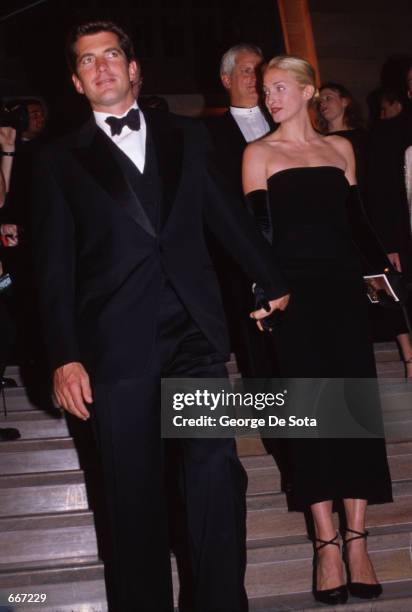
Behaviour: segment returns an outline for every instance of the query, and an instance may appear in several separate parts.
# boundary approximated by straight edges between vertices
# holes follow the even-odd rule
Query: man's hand
[[[89,377],[82,364],[78,362],[71,362],[60,367],[55,370],[53,378],[53,384],[54,394],[58,404],[60,406],[70,413],[83,420],[87,420],[90,416],[85,404],[93,402],[92,394]]]
[[[275,300],[269,301],[270,310],[268,311],[263,308],[252,312],[250,315],[250,317],[256,320],[258,327],[260,331],[264,331],[260,320],[270,316],[273,312],[277,310],[284,311],[288,304],[290,295],[288,294]]]
[[[0,145],[3,151],[11,152],[15,150],[16,130],[11,127],[0,127]]]
[[[387,256],[389,260],[394,267],[396,271],[401,272],[403,272],[402,271],[399,254],[398,252],[394,252],[392,253],[387,253]]]

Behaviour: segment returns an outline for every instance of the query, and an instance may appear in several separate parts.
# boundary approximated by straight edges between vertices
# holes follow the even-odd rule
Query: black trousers
[[[171,520],[167,500],[166,469],[169,465],[170,440],[167,446],[160,436],[160,377],[226,377],[225,356],[216,352],[192,321],[170,285],[165,281],[159,312],[156,342],[149,366],[140,379],[123,380],[111,385],[95,384],[92,412],[101,454],[111,530],[117,602],[115,612],[171,612],[173,608],[170,556]],[[237,456],[234,441],[230,439],[173,440],[179,447],[179,469],[178,479],[182,504],[180,536],[175,548],[187,554],[181,579],[184,588],[180,598],[180,611],[185,612],[244,612],[248,606],[243,584],[246,560],[245,543],[245,511],[246,475]]]

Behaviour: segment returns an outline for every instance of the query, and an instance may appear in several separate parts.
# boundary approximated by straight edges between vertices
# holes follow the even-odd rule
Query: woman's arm
[[[271,217],[268,201],[266,171],[266,164],[261,146],[255,146],[252,144],[247,147],[243,159],[243,166],[242,170],[243,178],[243,188],[247,205],[256,222],[257,227],[270,244],[273,239]]]
[[[266,157],[266,145],[260,142],[249,144],[246,148],[243,156],[242,171],[243,192],[246,194],[256,190],[267,190]]]
[[[339,155],[344,159],[345,163],[345,176],[351,186],[357,184],[356,171],[356,164],[354,151],[351,142],[346,138],[336,135],[326,136],[327,139]]]
[[[269,243],[272,243],[273,237],[271,219],[267,196],[267,149],[265,144],[260,142],[256,143],[252,143],[246,147],[243,158],[242,171],[242,177],[243,189],[247,203],[250,207],[256,221],[257,227]],[[256,319],[258,328],[262,331],[271,330],[273,323],[271,315],[276,310],[285,310],[289,301],[289,294],[285,292],[283,296],[274,301],[269,301],[263,288],[258,285],[256,295],[260,296],[256,303],[256,309],[250,316]],[[261,321],[267,317],[266,324]],[[264,307],[260,307],[265,303]]]
[[[346,204],[346,209],[353,240],[359,252],[364,268],[364,272],[370,274],[381,273],[392,264],[397,271],[401,267],[396,264],[396,257],[399,264],[399,257],[397,253],[391,254],[386,254],[383,246],[371,225],[365,211],[360,193],[356,183],[356,166],[354,153],[351,143],[346,139],[339,137],[334,137],[336,140],[334,144],[346,161],[346,168],[345,175],[350,185],[351,185]],[[396,256],[394,261],[390,255]]]

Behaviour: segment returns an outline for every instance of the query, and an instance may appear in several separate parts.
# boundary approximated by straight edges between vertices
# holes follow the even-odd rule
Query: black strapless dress
[[[274,332],[274,337],[281,376],[301,378],[376,378],[375,361],[368,327],[367,299],[356,249],[352,242],[346,215],[345,202],[350,188],[342,170],[331,166],[294,168],[278,172],[268,178],[268,193],[273,229],[273,244],[274,254],[288,284],[291,296],[289,304]],[[356,498],[367,499],[369,503],[382,503],[392,501],[391,485],[384,440],[380,439],[295,439],[285,441],[287,473],[284,477],[288,484],[290,510],[304,510],[311,504],[329,499]],[[375,410],[380,411],[379,400]]]

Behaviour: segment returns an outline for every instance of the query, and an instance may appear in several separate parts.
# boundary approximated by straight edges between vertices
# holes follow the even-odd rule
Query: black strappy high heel
[[[335,537],[328,541],[317,538],[313,539],[314,550],[313,567],[313,581],[312,592],[315,600],[328,605],[337,605],[346,603],[348,596],[347,586],[344,584],[340,586],[329,589],[319,590],[317,588],[317,573],[318,551],[328,545],[333,545],[340,548],[339,542],[335,542],[340,534],[336,533]],[[320,546],[316,546],[316,542],[321,542]]]
[[[352,596],[364,599],[370,599],[379,597],[382,593],[383,589],[380,583],[370,584],[358,582],[352,582],[350,573],[347,549],[347,544],[353,540],[362,539],[366,540],[369,534],[367,530],[360,532],[346,527],[345,531],[355,534],[355,536],[348,539],[344,540],[342,550],[343,561],[345,563],[347,575],[347,589]]]

